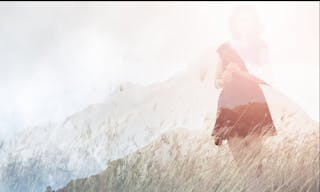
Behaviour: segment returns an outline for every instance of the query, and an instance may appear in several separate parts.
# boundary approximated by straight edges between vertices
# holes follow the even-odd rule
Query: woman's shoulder
[[[256,41],[255,45],[255,49],[258,50],[267,50],[268,48],[268,46],[265,40],[261,39],[260,39]]]
[[[228,50],[232,48],[232,45],[235,43],[232,40],[228,41],[224,41],[218,45],[217,51],[226,50]],[[253,44],[256,49],[268,49],[268,46],[265,40],[261,39],[256,39],[258,40],[255,40]]]
[[[223,41],[223,42],[219,44],[218,49],[227,48],[231,46],[230,41]]]
[[[216,51],[221,54],[225,53],[229,50],[230,50],[231,47],[230,42],[226,41],[222,42],[224,43],[219,44],[219,45]]]

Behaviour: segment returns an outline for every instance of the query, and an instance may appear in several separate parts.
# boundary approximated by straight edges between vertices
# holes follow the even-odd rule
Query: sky
[[[165,80],[184,69],[210,47],[215,46],[230,38],[228,20],[233,8],[240,3],[234,2],[0,2],[0,11],[0,138],[13,134],[18,130],[51,122],[57,122],[91,104],[101,102],[105,99],[113,88],[123,82],[129,82],[145,85]],[[276,86],[298,104],[315,120],[319,121],[319,2],[253,2],[264,25],[263,37],[270,48],[270,59],[276,79]]]

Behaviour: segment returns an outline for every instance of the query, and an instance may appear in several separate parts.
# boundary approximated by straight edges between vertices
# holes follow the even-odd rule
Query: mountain
[[[104,102],[92,105],[81,111],[70,116],[61,123],[50,123],[40,126],[28,128],[16,135],[11,139],[1,144],[0,155],[0,191],[18,192],[23,191],[42,191],[48,185],[56,188],[61,187],[72,179],[84,177],[97,173],[105,169],[109,160],[118,159],[153,141],[157,136],[168,129],[184,126],[196,128],[202,127],[204,117],[209,110],[214,110],[214,103],[215,93],[214,89],[207,89],[191,72],[182,71],[166,81],[145,86],[141,86],[130,83],[121,83]]]
[[[213,150],[209,146],[210,140],[208,130],[210,130],[215,119],[216,108],[219,92],[213,87],[213,73],[211,65],[205,63],[208,67],[205,71],[198,65],[193,65],[165,81],[145,86],[141,86],[126,82],[119,85],[105,101],[92,105],[81,111],[70,116],[60,123],[49,123],[45,125],[29,128],[21,132],[11,139],[2,143],[0,150],[0,191],[13,192],[36,191],[44,191],[47,186],[57,189],[67,185],[69,181],[101,173],[109,174],[110,169],[114,169],[115,165],[131,155],[136,157],[137,151],[145,152],[149,154],[150,150],[168,150],[172,153],[176,153],[175,149],[170,150],[172,144],[163,146],[159,140],[162,134],[179,135],[174,130],[178,129],[190,136],[184,139],[179,140],[180,145],[190,146],[190,140],[200,139],[207,146],[209,154]],[[314,123],[298,106],[294,104],[278,91],[271,87],[263,87],[270,106],[274,121],[280,132],[285,132],[297,130],[309,133],[314,127]],[[135,179],[125,178],[126,182],[136,182]],[[146,161],[151,162],[150,167],[153,161],[146,156]],[[201,132],[201,137],[192,138],[196,135]],[[154,153],[154,158],[163,158]],[[149,149],[150,145],[158,148]],[[196,144],[195,147],[203,147]]]
[[[166,131],[149,144],[121,158],[109,162],[107,168],[100,173],[88,177],[70,181],[66,186],[57,190],[57,192],[90,192],[113,191],[121,192],[134,191],[145,192],[152,191],[168,192],[175,191],[200,191],[285,191],[317,191],[319,187],[319,127],[319,123],[315,122],[297,105],[275,88],[268,86],[261,86],[267,99],[275,125],[279,135],[268,138],[264,143],[264,152],[258,157],[262,159],[264,171],[263,175],[257,178],[255,174],[256,167],[252,165],[245,167],[237,167],[226,143],[221,147],[214,146],[210,133],[214,122],[214,104],[206,106],[207,114],[198,120],[204,124],[194,127],[190,124],[183,125]],[[207,90],[212,90],[212,79],[209,78],[197,83],[199,87],[205,87],[202,93],[197,92],[189,93],[199,95],[198,103],[190,105],[191,106],[217,101],[214,93],[206,100],[204,95],[211,93]],[[197,115],[198,111],[194,110],[192,114]]]

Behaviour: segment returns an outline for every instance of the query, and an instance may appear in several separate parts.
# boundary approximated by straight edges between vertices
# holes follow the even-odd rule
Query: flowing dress
[[[276,130],[272,120],[268,105],[262,90],[259,86],[259,83],[248,79],[237,74],[234,74],[231,81],[224,86],[220,94],[218,102],[218,106],[215,125],[212,132],[212,136],[217,136],[223,139],[228,139],[236,137],[243,138],[250,136],[255,136],[259,137],[276,135]],[[235,49],[228,43],[223,43],[217,50],[222,60],[223,71],[229,63],[238,63],[241,70],[248,72],[246,65],[243,60],[239,55],[236,49]]]

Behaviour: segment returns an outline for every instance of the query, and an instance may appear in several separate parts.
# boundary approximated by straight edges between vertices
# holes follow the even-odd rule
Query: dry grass
[[[156,141],[134,153],[127,156],[121,159],[110,162],[107,169],[103,172],[97,175],[84,179],[79,179],[71,182],[64,188],[58,191],[63,192],[93,192],[112,191],[116,192],[121,191],[171,192],[175,191],[188,192],[203,192],[207,191],[230,192],[234,191],[237,192],[257,191],[266,192],[277,191],[304,192],[308,191],[313,192],[319,191],[319,134],[316,129],[312,133],[281,135],[266,140],[262,154],[256,157],[255,161],[250,166],[242,167],[237,166],[232,157],[227,145],[219,147],[214,146],[208,131],[203,130],[191,131],[181,129],[169,132],[164,134]],[[259,161],[263,162],[263,175],[256,177],[256,166]]]

